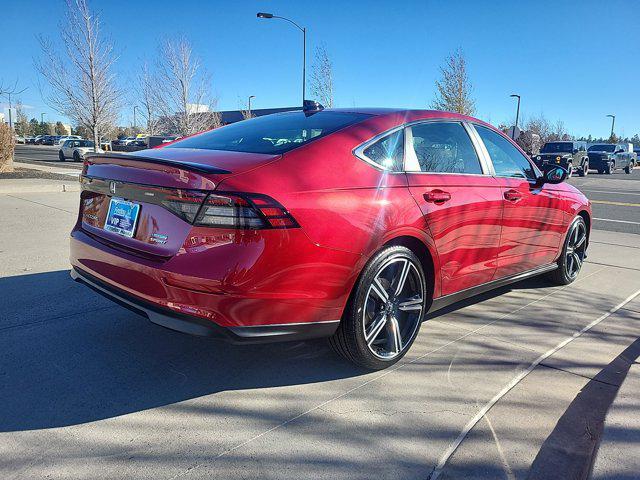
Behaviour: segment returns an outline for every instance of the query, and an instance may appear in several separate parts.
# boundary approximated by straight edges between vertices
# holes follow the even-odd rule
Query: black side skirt
[[[558,268],[557,264],[553,263],[520,273],[501,278],[496,280],[451,294],[434,299],[428,312],[429,314],[442,309],[448,306],[494,289],[498,288],[529,278],[549,272]]]

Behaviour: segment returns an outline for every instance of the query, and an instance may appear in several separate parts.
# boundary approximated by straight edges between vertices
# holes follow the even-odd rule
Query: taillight
[[[300,226],[284,207],[275,200],[265,195],[255,194],[216,193],[208,195],[201,208],[193,225],[213,227],[244,229],[271,229],[294,228]]]
[[[180,190],[178,190],[171,194],[164,196],[161,201],[163,206],[187,222],[193,223],[205,197],[204,193],[191,192]]]

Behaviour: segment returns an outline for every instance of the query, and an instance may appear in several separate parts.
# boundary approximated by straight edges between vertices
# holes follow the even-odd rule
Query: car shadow
[[[0,387],[0,432],[60,427],[80,424],[172,404],[186,400],[225,391],[309,384],[362,375],[369,372],[352,365],[335,354],[325,340],[239,346],[216,340],[186,335],[165,329],[103,298],[84,286],[71,281],[68,271],[55,271],[0,279]],[[545,285],[544,280],[532,279],[452,305],[434,315],[441,315],[501,295],[515,288],[539,288]]]
[[[68,270],[0,278],[0,431],[18,431],[75,425],[175,403],[216,392],[313,383],[361,375],[367,372],[349,364],[334,354],[325,341],[279,343],[266,345],[233,346],[222,341],[185,335],[162,328],[137,315],[102,298],[87,288],[70,280]]]

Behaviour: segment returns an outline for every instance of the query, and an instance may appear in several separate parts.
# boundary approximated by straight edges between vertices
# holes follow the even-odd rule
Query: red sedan
[[[81,179],[82,187],[79,216],[71,235],[72,277],[165,327],[192,334],[220,337],[241,343],[328,337],[337,351],[356,364],[373,369],[384,368],[399,360],[410,347],[426,314],[468,297],[534,275],[547,274],[554,283],[567,284],[575,280],[585,259],[592,215],[588,199],[564,180],[566,173],[560,166],[541,172],[510,139],[486,123],[470,117],[434,111],[368,109],[316,110],[263,116],[190,137],[159,149],[123,154],[101,153],[87,159]]]

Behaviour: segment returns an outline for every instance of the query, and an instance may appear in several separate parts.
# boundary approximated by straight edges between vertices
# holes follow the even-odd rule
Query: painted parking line
[[[543,354],[531,363],[529,367],[516,376],[499,392],[488,402],[480,410],[467,424],[460,434],[443,455],[437,465],[428,478],[428,480],[435,480],[439,477],[451,456],[453,455],[469,433],[494,405],[508,393],[545,360],[576,339],[596,326],[629,303],[640,295],[640,290],[637,290],[620,303],[609,310],[590,323]]]
[[[579,189],[583,192],[600,193],[604,193],[620,195],[631,195],[640,196],[640,192],[625,192],[615,191],[601,190],[583,189]]]
[[[622,223],[627,224],[640,225],[640,222],[628,221],[622,220],[618,220],[602,218],[598,218],[594,217],[593,220],[609,222]]]
[[[623,206],[640,207],[640,204],[638,203],[619,202],[613,201],[593,200],[591,200],[591,203],[601,204],[612,205]]]

